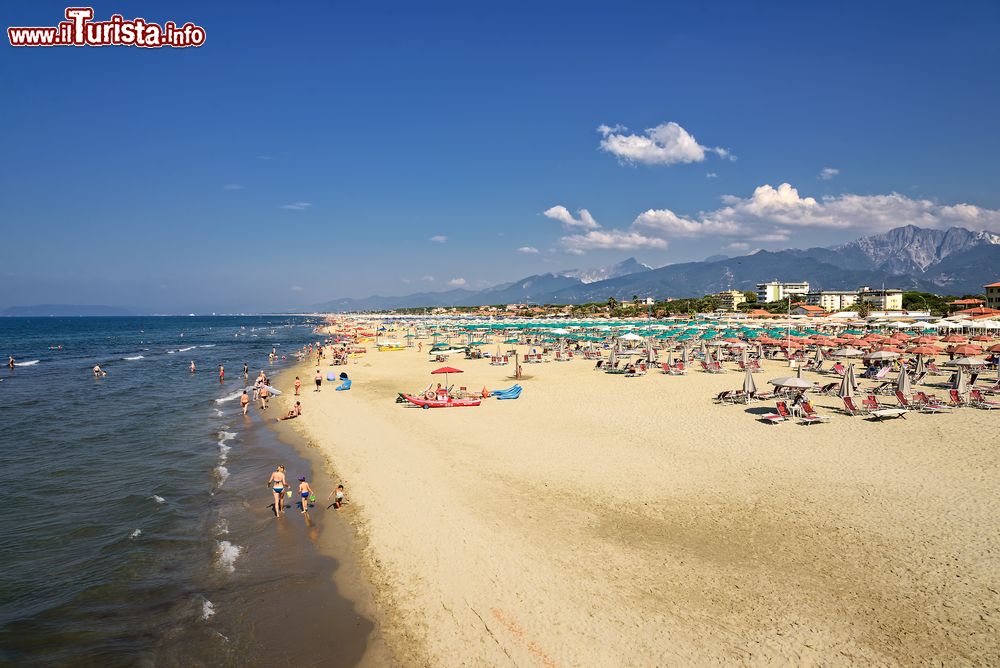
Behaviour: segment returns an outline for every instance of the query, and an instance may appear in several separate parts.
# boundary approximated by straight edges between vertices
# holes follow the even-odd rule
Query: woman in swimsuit
[[[274,497],[274,508],[276,517],[280,515],[283,510],[283,501],[285,488],[287,484],[285,476],[285,467],[279,465],[275,472],[273,472],[267,484],[272,490]]]

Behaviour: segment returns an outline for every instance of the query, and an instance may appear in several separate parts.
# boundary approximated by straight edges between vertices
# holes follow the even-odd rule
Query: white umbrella
[[[853,372],[853,364],[848,367],[848,369],[844,375],[837,395],[842,398],[848,398],[853,397],[854,387],[852,382]]]
[[[756,393],[757,389],[751,370],[747,367],[745,374],[743,385],[743,390],[749,401],[749,397]]]
[[[813,387],[813,383],[810,382],[795,376],[787,377],[776,378],[768,381],[769,383],[778,387],[784,387],[800,389],[808,389]]]
[[[877,351],[864,355],[865,359],[876,360],[884,360],[897,359],[900,355],[897,353],[890,351]]]
[[[832,355],[836,357],[859,357],[864,355],[864,351],[859,349],[850,347],[846,347],[834,351]]]
[[[954,360],[953,363],[958,366],[986,366],[986,360],[981,358],[969,357],[965,357]]]
[[[905,396],[909,396],[911,393],[911,385],[910,378],[904,366],[901,367],[899,375],[897,379],[896,386],[897,391],[901,393]]]
[[[963,368],[959,366],[953,389],[957,390],[958,395],[962,395],[968,392],[968,388],[967,379]]]

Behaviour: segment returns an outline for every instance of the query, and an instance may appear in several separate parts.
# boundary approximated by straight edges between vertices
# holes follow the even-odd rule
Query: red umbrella
[[[982,353],[982,349],[978,346],[966,344],[967,345],[959,345],[954,347],[949,351],[959,355],[974,355]]]
[[[446,376],[445,387],[448,388],[448,374],[453,373],[463,373],[463,371],[452,367],[441,367],[431,372],[433,376],[433,374],[445,374]]]
[[[907,352],[911,354],[926,355],[931,355],[940,354],[941,350],[935,346],[925,345],[917,346],[909,349]]]
[[[988,349],[989,352],[994,353],[1000,353],[1000,343],[999,343],[992,346]]]
[[[930,336],[921,336],[916,339],[915,338],[915,342],[919,344],[928,344],[933,343],[937,341],[937,337]]]
[[[950,343],[962,343],[966,342],[966,338],[964,336],[954,335],[949,335],[941,339],[943,342]]]

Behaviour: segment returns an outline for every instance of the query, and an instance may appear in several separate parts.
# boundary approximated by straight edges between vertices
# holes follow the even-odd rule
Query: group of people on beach
[[[287,481],[284,465],[279,465],[271,475],[267,483],[272,492],[274,499],[273,509],[276,517],[280,517],[285,509],[285,497],[291,498],[293,494]],[[303,514],[307,513],[311,503],[316,501],[315,493],[305,476],[298,476],[298,491],[300,511]],[[334,499],[328,508],[340,509],[343,505],[349,501],[345,493],[344,485],[340,484],[330,494],[327,500]]]

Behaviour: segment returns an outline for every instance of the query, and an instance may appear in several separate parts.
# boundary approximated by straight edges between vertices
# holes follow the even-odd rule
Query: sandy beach
[[[995,525],[1000,506],[996,413],[970,408],[879,423],[847,416],[838,397],[815,396],[813,404],[833,421],[821,425],[762,424],[755,415],[774,408],[774,401],[742,405],[713,404],[716,393],[741,386],[742,373],[667,376],[657,370],[637,379],[598,373],[587,360],[524,365],[523,393],[517,401],[486,400],[477,408],[422,410],[393,402],[397,392],[424,389],[437,365],[415,349],[379,353],[369,344],[369,353],[345,366],[321,369],[348,372],[355,383],[350,392],[313,391],[314,365],[301,364],[303,416],[291,424],[330,461],[353,502],[341,512],[362,538],[367,575],[375,585],[380,630],[400,665],[507,665],[534,666],[655,665],[722,663],[990,664],[1000,661],[1000,542]],[[447,362],[466,372],[450,381],[473,390],[510,387],[514,366],[497,367],[458,354]],[[294,401],[291,372],[279,378],[282,411]],[[786,363],[768,361],[757,383],[789,372]],[[831,376],[804,372],[803,378],[830,383]]]

